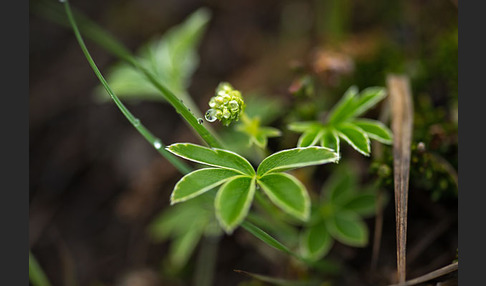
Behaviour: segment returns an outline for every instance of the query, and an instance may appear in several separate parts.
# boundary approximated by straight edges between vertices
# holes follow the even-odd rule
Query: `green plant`
[[[147,129],[141,123],[124,105],[98,69],[84,43],[68,2],[64,2],[68,18],[83,52],[102,85],[120,110],[138,131],[166,158],[185,175],[177,182],[171,195],[171,205],[179,204],[161,215],[151,224],[150,232],[154,239],[162,240],[172,237],[171,259],[179,268],[187,262],[199,239],[205,235],[219,236],[222,230],[214,226],[216,220],[226,233],[231,234],[239,225],[268,245],[291,255],[310,265],[329,249],[331,236],[352,246],[363,246],[367,241],[367,230],[360,217],[370,213],[370,203],[374,197],[353,192],[354,185],[344,189],[334,188],[330,196],[312,211],[310,195],[305,185],[294,176],[286,172],[299,168],[338,162],[340,158],[339,139],[343,139],[362,154],[370,155],[369,137],[388,144],[392,141],[391,132],[380,121],[356,119],[386,96],[383,88],[367,88],[359,95],[356,87],[349,88],[342,99],[330,113],[327,122],[297,122],[289,124],[289,129],[304,133],[299,140],[296,148],[284,149],[252,160],[254,164],[239,154],[224,148],[224,142],[203,124],[202,118],[196,118],[193,114],[200,114],[195,107],[191,110],[183,102],[191,99],[183,99],[174,94],[183,96],[188,77],[195,68],[194,63],[177,74],[175,85],[166,85],[165,80],[171,81],[160,74],[170,73],[170,68],[159,72],[167,60],[178,66],[182,60],[175,57],[178,53],[170,49],[172,41],[179,41],[193,47],[197,41],[193,41],[207,21],[203,14],[195,14],[186,28],[194,24],[201,29],[182,28],[171,33],[167,44],[162,40],[148,46],[147,52],[137,59],[118,44],[105,46],[109,49],[116,46],[112,51],[130,65],[115,68],[115,83],[130,74],[136,74],[135,78],[143,78],[140,89],[136,92],[142,95],[145,88],[158,93],[181,115],[198,135],[207,143],[208,147],[190,143],[176,143],[167,147]],[[259,116],[245,116],[245,104],[240,92],[227,83],[221,83],[216,90],[216,95],[210,100],[206,120],[212,122],[219,120],[225,126],[242,119],[236,127],[252,143],[262,149],[266,149],[268,137],[282,135],[277,128],[261,126]],[[258,190],[266,196],[279,211],[296,219],[296,226],[303,226],[311,217],[304,239],[308,251],[303,255],[297,254],[259,227],[248,220],[253,201],[256,196],[258,204],[265,204],[265,200]],[[195,170],[180,161],[177,156],[207,167]],[[159,49],[173,51],[171,59],[160,58]],[[261,218],[257,215],[251,219],[261,223]],[[313,245],[316,240],[320,244],[317,248]],[[326,222],[326,229],[318,227]],[[119,91],[123,94],[123,86]],[[155,61],[153,55],[158,55]],[[314,146],[319,142],[321,146]]]
[[[300,244],[302,255],[311,260],[317,260],[325,256],[331,248],[335,239],[344,244],[356,247],[362,247],[367,245],[369,230],[363,219],[374,214],[376,210],[376,185],[369,185],[360,191],[356,174],[349,165],[342,165],[328,180],[322,189],[320,198],[314,203],[311,213],[311,218],[302,233]]]
[[[389,145],[392,141],[392,132],[382,123],[375,120],[356,118],[375,105],[387,95],[383,87],[370,87],[365,89],[358,95],[358,88],[352,85],[345,93],[341,99],[334,107],[327,116],[327,120],[323,123],[317,121],[299,122],[290,123],[288,127],[290,130],[303,133],[300,137],[298,143],[299,148],[319,144],[324,147],[331,148],[339,153],[340,149],[340,139],[344,140],[356,150],[364,155],[369,156],[370,152],[370,138]]]
[[[216,216],[227,233],[231,233],[244,219],[248,213],[257,185],[270,199],[276,205],[287,213],[304,221],[308,219],[310,208],[310,200],[304,185],[291,175],[282,172],[302,167],[339,161],[339,155],[328,148],[318,147],[309,147],[284,150],[273,154],[262,161],[255,172],[251,164],[244,158],[235,153],[221,149],[209,148],[187,143],[168,145],[167,150],[176,155],[188,160],[217,168],[205,168],[190,173],[185,176],[177,183],[171,196],[171,204],[182,202],[197,196],[222,184],[216,196],[215,203]]]

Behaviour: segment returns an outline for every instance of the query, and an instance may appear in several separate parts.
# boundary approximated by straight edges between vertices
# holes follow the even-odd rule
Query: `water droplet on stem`
[[[160,149],[162,146],[162,145],[161,141],[157,139],[158,140],[155,140],[153,144],[156,149]]]

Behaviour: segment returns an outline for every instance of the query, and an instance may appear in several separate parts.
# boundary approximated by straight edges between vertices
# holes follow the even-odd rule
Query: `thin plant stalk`
[[[68,1],[64,1],[66,12],[67,15],[79,44],[83,52],[91,67],[102,84],[117,106],[126,118],[153,147],[176,168],[182,173],[186,174],[190,172],[191,168],[169,152],[165,150],[165,146],[160,139],[155,136],[131,113],[114,93],[106,81],[93,60],[83,40],[72,14]]]
[[[223,148],[223,145],[219,139],[219,138],[201,123],[202,118],[197,118],[182,101],[159,80],[154,73],[143,65],[120,43],[93,23],[89,22],[86,18],[82,17],[84,23],[84,27],[93,35],[90,37],[107,50],[133,66],[140,71],[155,88],[159,90],[164,97],[195,131],[208,146],[216,148]],[[68,19],[71,26],[75,25],[79,35],[80,33],[76,23],[70,6],[67,0],[64,1],[66,12],[69,10]],[[196,113],[200,113],[197,109],[195,103],[189,98],[185,98],[186,102]],[[49,16],[53,18],[55,16]]]
[[[408,191],[411,150],[411,146],[413,122],[413,105],[409,81],[406,76],[396,75],[389,75],[387,78],[387,85],[389,90],[392,115],[392,128],[394,136],[393,147],[394,172],[395,202],[396,225],[397,247],[397,268],[398,282],[403,284],[406,280],[406,252],[407,230]]]

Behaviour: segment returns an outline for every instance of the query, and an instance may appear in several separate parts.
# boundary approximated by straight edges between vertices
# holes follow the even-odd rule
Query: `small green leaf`
[[[323,164],[331,162],[337,162],[339,159],[339,154],[327,148],[314,146],[309,147],[295,148],[281,151],[273,154],[262,161],[258,168],[257,173],[260,177],[268,173],[279,172],[307,166]]]
[[[209,148],[189,143],[179,143],[168,146],[166,149],[170,152],[178,156],[188,160],[207,165],[217,167],[233,170],[243,174],[253,176],[255,172],[251,164],[246,159],[235,153],[230,151],[214,148]]]
[[[368,242],[368,229],[365,223],[355,214],[351,212],[343,212],[345,211],[337,213],[328,220],[326,220],[328,229],[332,236],[337,240],[343,243],[348,245],[357,247],[361,247],[365,246]]]
[[[222,184],[228,180],[232,177],[236,176],[241,175],[241,173],[226,169],[214,168],[206,168],[191,172],[180,179],[175,186],[171,196],[171,205],[177,203],[182,202],[195,197],[204,193]]]
[[[336,128],[338,132],[340,137],[342,138],[348,143],[356,150],[366,156],[369,156],[370,152],[370,141],[368,136],[366,132],[357,126],[350,123],[340,123]]]
[[[342,205],[343,209],[350,211],[362,216],[368,216],[374,214],[376,211],[376,195],[372,193],[357,193],[345,203]]]
[[[355,100],[358,93],[358,88],[355,86],[351,86],[344,94],[340,101],[334,106],[329,115],[329,122],[333,124],[339,123],[353,116],[353,112],[355,109]]]
[[[220,223],[227,233],[232,233],[235,228],[242,222],[248,213],[255,191],[255,178],[243,177],[237,177],[230,180],[221,187],[217,194],[215,202],[216,215]]]
[[[327,254],[331,248],[333,244],[333,240],[326,227],[325,223],[322,221],[317,224],[306,229],[303,234],[301,238],[301,247],[305,257],[313,261],[319,260]]]
[[[370,138],[374,139],[382,143],[387,144],[392,144],[393,136],[391,130],[387,128],[384,124],[379,121],[366,119],[358,119],[351,122],[366,132]]]
[[[319,140],[321,137],[323,133],[322,129],[314,128],[310,128],[301,135],[298,141],[297,147],[307,147],[315,145]]]
[[[275,173],[262,176],[258,181],[258,183],[262,188],[265,193],[270,199],[271,201],[285,212],[298,218],[304,221],[308,219],[310,211],[310,199],[304,185],[294,177],[285,173]]]
[[[334,150],[335,152],[339,154],[340,150],[340,142],[339,137],[335,130],[332,128],[325,128],[322,135],[320,138],[320,142],[321,146]]]
[[[369,87],[361,91],[359,98],[355,101],[355,109],[353,112],[352,117],[356,117],[362,114],[375,105],[385,97],[386,97],[386,90],[382,87]]]

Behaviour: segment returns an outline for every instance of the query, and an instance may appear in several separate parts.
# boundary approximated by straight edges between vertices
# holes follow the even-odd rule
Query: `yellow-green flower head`
[[[241,95],[240,91],[234,89],[230,84],[226,82],[221,82],[216,89],[215,96],[212,97],[209,102],[210,109],[206,111],[205,117],[207,121],[212,122],[216,120],[221,121],[223,125],[228,126],[232,122],[238,120],[245,108],[245,104]]]

